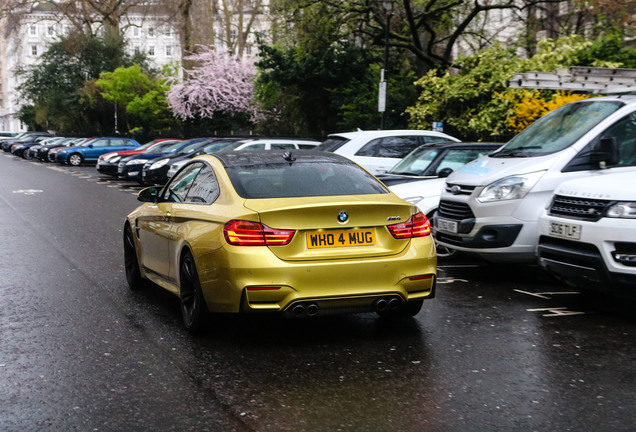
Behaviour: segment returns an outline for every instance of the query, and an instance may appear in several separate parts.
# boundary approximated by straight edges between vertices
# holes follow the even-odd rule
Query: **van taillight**
[[[414,215],[406,222],[387,226],[392,235],[397,239],[402,239],[428,236],[431,232],[431,227],[430,222],[426,216],[421,212],[419,212]]]
[[[295,234],[295,230],[274,229],[260,223],[256,222],[240,220],[231,220],[224,225],[224,235],[227,242],[232,245],[241,246],[264,246],[287,245],[291,240]]]

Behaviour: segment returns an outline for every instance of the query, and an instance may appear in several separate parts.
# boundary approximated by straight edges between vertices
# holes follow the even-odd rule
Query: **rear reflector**
[[[424,276],[419,276],[411,277],[408,279],[412,281],[425,280],[433,278],[433,275],[422,275]]]

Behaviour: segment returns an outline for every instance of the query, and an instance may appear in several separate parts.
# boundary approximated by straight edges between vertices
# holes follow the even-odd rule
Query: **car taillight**
[[[241,246],[264,246],[287,245],[291,240],[295,234],[295,230],[274,229],[260,223],[250,221],[236,220],[231,220],[224,225],[224,235],[227,242],[232,245]]]
[[[406,222],[387,226],[387,227],[395,239],[402,239],[428,236],[431,232],[431,227],[430,222],[426,216],[421,212],[419,212],[414,215]]]

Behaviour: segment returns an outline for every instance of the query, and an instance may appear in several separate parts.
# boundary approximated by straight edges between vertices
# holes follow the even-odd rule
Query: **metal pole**
[[[381,82],[385,82],[385,93],[386,91],[386,76],[388,60],[389,52],[390,27],[390,22],[393,15],[393,11],[388,11],[387,16],[387,20],[385,32],[385,39],[384,62],[384,67],[381,78]],[[385,120],[386,104],[381,113],[380,130],[384,129]]]

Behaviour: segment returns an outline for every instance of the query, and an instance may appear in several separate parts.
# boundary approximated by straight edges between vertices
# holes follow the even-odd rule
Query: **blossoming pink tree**
[[[223,50],[216,50],[209,47],[199,46],[200,52],[183,57],[185,61],[195,65],[192,69],[183,69],[184,82],[173,84],[167,98],[174,115],[183,120],[198,118],[212,118],[217,113],[222,112],[231,114],[248,113],[254,122],[257,118],[257,112],[252,102],[254,87],[253,78],[257,72],[254,63],[251,59],[233,55]]]

